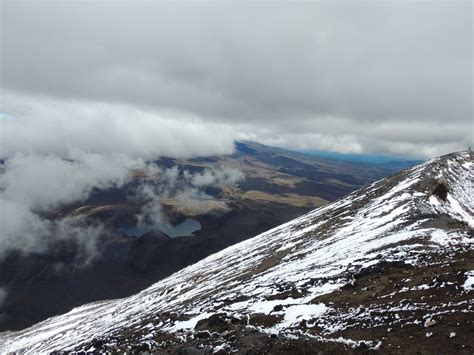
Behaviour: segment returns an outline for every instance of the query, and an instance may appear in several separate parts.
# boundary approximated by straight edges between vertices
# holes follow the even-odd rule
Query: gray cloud
[[[87,121],[89,139],[81,138],[97,149],[109,149],[125,138],[121,129],[134,135],[124,139],[124,146],[132,141],[130,150],[140,154],[199,154],[227,151],[234,137],[249,136],[263,142],[273,141],[285,146],[296,146],[307,133],[321,139],[307,140],[306,147],[345,151],[398,153],[422,157],[439,154],[451,149],[463,149],[473,141],[472,106],[472,2],[221,2],[150,2],[14,1],[4,0],[2,4],[2,44],[1,83],[4,93],[4,111],[20,117],[29,114],[63,116],[60,127],[76,144],[82,131],[79,121]],[[28,137],[37,150],[38,136],[57,139],[52,133],[41,129],[40,134]],[[14,135],[23,138],[26,133],[15,131]],[[64,143],[57,140],[58,149],[64,149]],[[112,137],[103,137],[103,133],[110,130]],[[150,136],[157,134],[158,138],[153,143]]]

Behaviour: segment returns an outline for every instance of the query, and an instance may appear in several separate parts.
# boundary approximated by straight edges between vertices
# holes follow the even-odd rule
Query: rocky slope
[[[319,350],[382,350],[398,353],[418,351],[474,352],[473,330],[474,236],[473,171],[472,152],[460,152],[441,157],[377,182],[340,200],[248,240],[228,248],[176,273],[131,297],[85,305],[19,332],[0,333],[0,352],[17,351],[36,352],[86,350],[180,351],[184,353],[207,353],[239,351],[243,353],[288,352],[313,352]]]
[[[91,240],[84,225],[75,240],[59,233],[49,240],[49,248],[28,253],[16,252],[0,253],[0,293],[7,291],[0,304],[0,331],[23,329],[55,315],[62,314],[80,305],[100,300],[126,297],[134,294],[177,271],[229,246],[247,239],[288,221],[393,173],[393,171],[377,164],[363,164],[307,156],[300,153],[249,142],[237,142],[234,154],[186,159],[162,158],[151,165],[176,177],[172,188],[167,174],[150,176],[149,171],[135,171],[130,181],[122,187],[96,188],[87,199],[42,212],[41,218],[58,222],[66,218],[78,218],[88,226],[102,228],[102,233]],[[176,237],[169,228],[151,230],[138,226],[148,212],[161,209],[162,221],[175,226],[190,220],[202,228],[185,237]],[[190,186],[188,178],[193,175],[202,177],[230,171],[242,172],[242,179],[233,184],[220,185],[215,183],[202,187]],[[143,191],[154,192],[154,197],[143,195]]]

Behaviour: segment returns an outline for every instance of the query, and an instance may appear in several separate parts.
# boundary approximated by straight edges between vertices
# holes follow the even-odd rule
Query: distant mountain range
[[[266,232],[214,254],[160,281],[143,291],[127,298],[87,304],[22,331],[0,334],[0,352],[49,352],[74,351],[89,352],[144,351],[188,354],[263,353],[302,353],[381,350],[385,353],[470,353],[474,352],[473,331],[474,254],[473,153],[461,152],[441,157],[375,182],[336,201],[312,211]],[[268,153],[268,148],[242,145],[237,147],[240,158],[263,155],[270,160],[287,161],[295,172],[302,162],[291,159],[289,154]],[[311,175],[307,167],[298,176]]]
[[[358,162],[362,163],[371,164],[384,165],[388,167],[401,168],[406,168],[420,164],[423,161],[419,159],[413,159],[400,156],[391,155],[383,154],[356,154],[342,153],[318,150],[296,150],[306,155],[313,156],[334,159],[353,162]]]

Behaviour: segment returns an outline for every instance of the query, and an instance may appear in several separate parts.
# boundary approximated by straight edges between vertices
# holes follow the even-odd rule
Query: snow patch
[[[309,320],[316,317],[320,316],[326,312],[328,308],[325,304],[322,303],[318,304],[306,304],[296,305],[285,308],[285,313],[284,320],[275,327],[277,328],[288,328],[303,320]]]
[[[463,288],[466,290],[470,291],[474,289],[474,270],[473,270],[466,272],[466,274],[467,278],[463,285]]]
[[[214,313],[204,313],[190,319],[186,321],[178,321],[174,323],[174,331],[182,329],[194,329],[196,325],[200,320],[205,319],[211,316]],[[172,329],[168,329],[166,330],[170,330]]]

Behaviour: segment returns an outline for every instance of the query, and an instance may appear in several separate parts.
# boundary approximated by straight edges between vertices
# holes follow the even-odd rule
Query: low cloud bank
[[[256,120],[252,123],[226,120],[219,121],[187,113],[159,110],[148,107],[136,107],[125,104],[89,101],[71,101],[21,94],[7,90],[2,90],[2,109],[6,114],[0,113],[0,160],[19,154],[51,154],[68,159],[72,151],[81,151],[93,154],[121,154],[133,158],[152,160],[161,156],[183,158],[232,153],[234,140],[248,140],[293,149],[316,149],[349,153],[383,153],[418,158],[427,158],[467,148],[472,142],[472,130],[469,122],[461,124],[451,119],[441,120],[435,124],[429,120],[413,120],[407,117],[388,122],[361,118],[356,121],[344,115],[317,115],[297,119],[290,115],[286,119],[272,122]]]
[[[9,114],[5,119],[0,116],[0,133],[2,141],[0,148],[0,159],[11,157],[19,153],[28,154],[50,154],[69,159],[75,159],[71,152],[79,151],[102,155],[113,154],[150,160],[163,156],[178,158],[232,153],[235,134],[229,125],[203,121],[192,115],[181,115],[179,120],[170,112],[160,112],[118,104],[87,101],[72,101],[58,100],[41,97],[30,97],[26,95],[13,93],[6,90],[2,92],[2,109]]]

